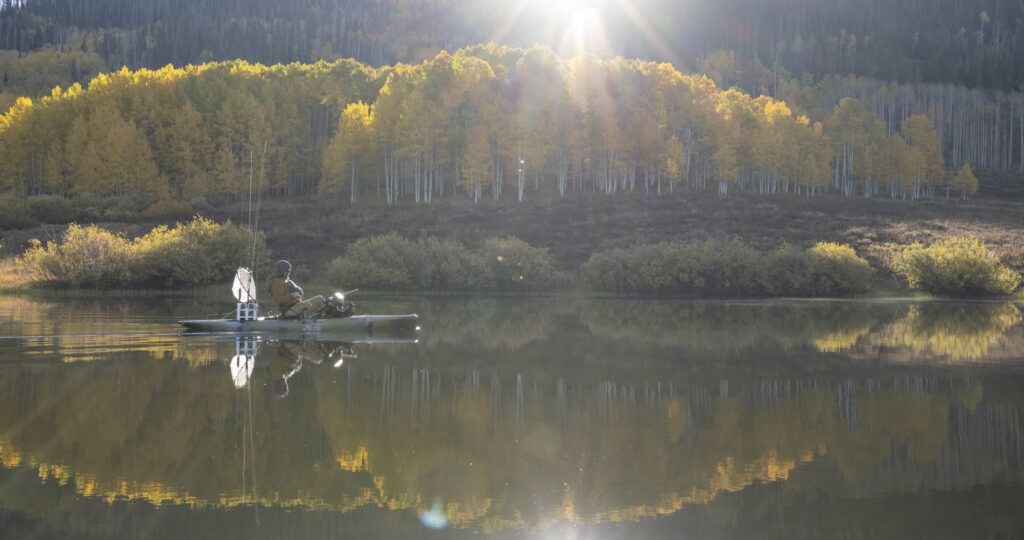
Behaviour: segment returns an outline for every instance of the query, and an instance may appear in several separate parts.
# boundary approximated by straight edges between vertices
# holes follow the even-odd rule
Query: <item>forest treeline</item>
[[[701,58],[717,50],[732,50],[745,60],[768,67],[770,71],[818,81],[829,74],[855,75],[908,83],[955,83],[972,87],[1013,90],[1024,81],[1024,3],[1010,0],[847,0],[823,3],[816,0],[722,0],[715,2],[680,2],[671,0],[599,1],[567,6],[533,0],[494,4],[472,0],[330,0],[298,0],[284,4],[267,0],[214,1],[210,0],[1,0],[0,5],[0,48],[27,53],[49,46],[97,53],[112,71],[124,66],[134,69],[238,59],[267,64],[350,58],[376,66],[420,62],[439,53],[490,41],[524,48],[540,43],[557,48],[573,30],[574,17],[583,13],[600,23],[600,39],[590,43],[600,55],[633,57],[673,63],[685,70],[697,69]],[[760,93],[751,77],[736,80],[747,92]]]
[[[682,74],[670,64],[583,55],[564,60],[548,48],[515,49],[483,44],[416,64],[374,68],[351,60],[268,66],[239,61],[98,74],[84,90],[78,83],[34,101],[22,96],[0,121],[0,189],[22,195],[131,196],[140,201],[229,199],[244,196],[252,183],[279,195],[315,193],[356,202],[367,196],[381,200],[431,202],[435,197],[550,198],[573,192],[671,192],[681,189],[812,195],[831,190],[847,195],[916,198],[937,195],[969,196],[978,186],[968,164],[1021,166],[1018,131],[1024,127],[1020,94],[995,94],[1004,108],[991,108],[973,91],[955,87],[913,88],[852,79],[830,79],[830,86],[786,87],[790,101],[721,89],[707,76]],[[871,102],[839,97],[849,88],[871,96]]]

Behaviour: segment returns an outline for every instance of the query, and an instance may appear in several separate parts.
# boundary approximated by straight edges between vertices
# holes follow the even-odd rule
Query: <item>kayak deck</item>
[[[347,333],[362,332],[371,333],[377,331],[414,331],[418,329],[419,317],[414,313],[404,315],[354,315],[349,317],[297,319],[261,318],[243,321],[230,319],[200,320],[182,320],[178,322],[189,330],[209,332],[292,334],[318,334],[343,332]]]

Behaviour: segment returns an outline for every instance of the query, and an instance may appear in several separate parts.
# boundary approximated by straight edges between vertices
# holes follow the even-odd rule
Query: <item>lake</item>
[[[285,341],[182,332],[177,319],[215,317],[233,308],[232,299],[39,299],[0,297],[0,534],[6,538],[546,538],[1018,538],[1024,536],[1024,307],[1017,303],[879,300],[676,301],[558,298],[423,297],[356,298],[359,313],[420,313],[422,329],[411,335],[319,337]]]

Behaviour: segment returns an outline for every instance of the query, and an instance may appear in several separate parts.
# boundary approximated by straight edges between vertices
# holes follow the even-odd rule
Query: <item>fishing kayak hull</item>
[[[419,318],[415,313],[404,315],[358,315],[336,318],[289,319],[265,318],[243,321],[227,319],[207,320],[183,320],[178,322],[189,330],[204,332],[231,333],[250,333],[292,335],[316,335],[344,333],[408,332],[418,330]]]

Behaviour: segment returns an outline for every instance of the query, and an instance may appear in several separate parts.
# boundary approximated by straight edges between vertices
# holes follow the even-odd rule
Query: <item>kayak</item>
[[[252,333],[291,335],[360,334],[391,333],[408,333],[418,331],[419,317],[415,313],[402,315],[354,315],[346,317],[328,318],[284,319],[273,317],[261,317],[251,320],[223,319],[203,320],[180,320],[180,324],[193,331],[210,332]]]
[[[392,338],[407,339],[419,329],[419,318],[417,314],[394,315],[351,315],[354,307],[350,302],[346,303],[345,294],[352,293],[336,293],[325,300],[325,307],[320,315],[304,318],[281,318],[277,316],[258,317],[259,306],[256,297],[255,281],[250,270],[244,267],[239,267],[232,285],[232,292],[237,301],[235,317],[219,319],[181,320],[180,324],[192,331],[222,333],[242,333],[305,337],[328,335],[334,337],[345,333],[345,341],[352,341],[360,337]]]

